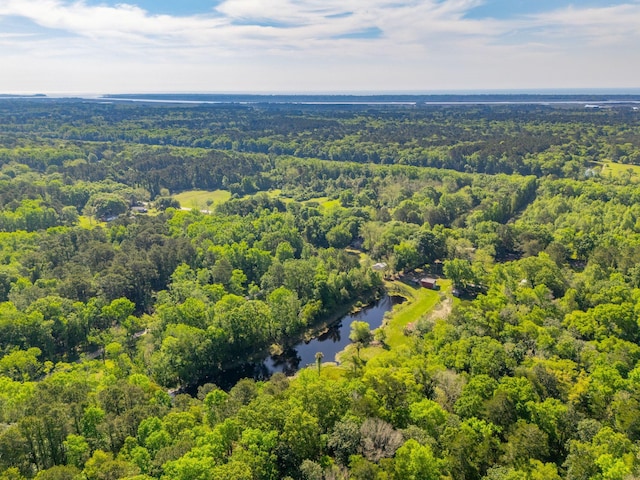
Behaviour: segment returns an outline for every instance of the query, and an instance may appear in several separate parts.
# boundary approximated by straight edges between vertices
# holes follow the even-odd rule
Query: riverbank
[[[404,333],[407,327],[421,318],[430,315],[436,307],[445,301],[452,302],[451,288],[452,290],[451,280],[439,279],[440,290],[432,290],[400,280],[385,281],[385,287],[389,295],[404,297],[407,301],[394,307],[391,311],[386,314],[383,324],[380,328],[384,331],[384,343],[375,343],[365,348],[361,348],[359,354],[353,344],[349,345],[337,356],[341,364],[345,363],[349,364],[356,355],[362,362],[366,362],[375,357],[389,351],[397,350],[408,344],[411,338]]]
[[[277,371],[294,377],[300,370],[314,365],[316,352],[323,352],[322,375],[335,379],[344,376],[349,369],[353,367],[353,359],[357,356],[360,364],[385,353],[392,353],[410,342],[410,337],[405,334],[405,330],[409,324],[431,313],[439,305],[443,304],[442,299],[451,300],[451,283],[447,280],[439,280],[442,289],[438,291],[423,288],[412,283],[395,280],[385,282],[384,290],[374,293],[364,301],[354,301],[334,310],[318,324],[301,334],[289,338],[284,345],[274,345],[269,349],[253,356],[251,360],[239,361],[205,379],[200,383],[211,382],[226,390],[230,388],[242,378],[252,378],[256,380],[266,380]],[[376,342],[358,352],[349,340],[350,326],[355,320],[368,322],[373,332],[378,328],[383,330],[384,342]],[[182,387],[176,391],[195,394],[198,385]],[[394,302],[393,298],[400,297],[404,299],[403,303]],[[368,318],[373,314],[376,319]]]
[[[315,353],[322,352],[327,363],[333,361],[337,352],[344,347],[338,342],[349,342],[348,338],[351,321],[380,310],[385,302],[393,302],[381,287],[372,291],[368,296],[337,307],[304,331],[285,339],[280,343],[275,343],[245,358],[239,358],[225,365],[223,369],[212,370],[207,377],[201,379],[197,384],[185,385],[171,389],[169,392],[195,394],[199,385],[212,382],[226,391],[243,378],[252,378],[258,381],[267,380],[273,373],[281,372],[292,377],[300,369],[315,363]],[[368,321],[376,327],[382,323],[384,312],[379,312],[376,323]]]

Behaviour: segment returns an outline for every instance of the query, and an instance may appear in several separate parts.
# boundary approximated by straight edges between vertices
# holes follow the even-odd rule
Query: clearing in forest
[[[454,300],[451,296],[451,280],[438,279],[440,290],[431,290],[399,280],[385,282],[389,295],[398,295],[406,298],[406,302],[395,306],[392,311],[387,313],[387,317],[382,327],[386,335],[384,341],[386,348],[379,344],[375,343],[371,346],[361,349],[358,356],[362,361],[367,361],[387,351],[400,348],[409,342],[409,337],[404,333],[407,326],[423,317],[428,315],[443,318],[447,316],[451,309]],[[341,363],[349,364],[356,354],[356,346],[352,344],[346,347],[344,351],[338,354]]]
[[[391,349],[399,347],[407,342],[407,337],[404,333],[405,328],[411,323],[430,313],[438,306],[441,295],[450,295],[451,287],[451,281],[444,279],[438,279],[439,291],[424,288],[418,285],[412,286],[400,281],[387,282],[387,288],[390,294],[398,294],[407,298],[407,302],[396,306],[390,315],[385,327],[387,335],[386,342]]]
[[[623,178],[628,175],[629,180],[633,182],[640,182],[640,165],[623,164],[610,161],[599,163],[601,166],[600,176],[606,178],[608,177]]]
[[[201,210],[205,209],[209,209],[210,206],[221,203],[230,199],[232,194],[228,191],[224,190],[207,191],[201,190],[191,190],[182,192],[172,196],[180,203],[181,207],[185,208]]]

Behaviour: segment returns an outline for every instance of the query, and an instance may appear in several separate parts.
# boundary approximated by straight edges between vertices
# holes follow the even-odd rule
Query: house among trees
[[[386,263],[382,262],[374,264],[371,268],[375,271],[382,271],[386,270],[388,266]]]
[[[436,279],[428,277],[423,277],[425,278],[420,279],[420,285],[425,288],[435,290],[439,289],[438,288]]]

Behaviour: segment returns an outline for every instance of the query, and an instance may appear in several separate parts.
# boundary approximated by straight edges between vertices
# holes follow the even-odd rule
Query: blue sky
[[[188,0],[139,0],[128,2],[138,6],[153,14],[187,15],[200,14],[206,14],[211,12],[217,4],[222,3],[219,1]],[[115,6],[127,2],[117,1],[97,1],[93,0],[86,3],[90,5],[106,5]]]
[[[474,90],[560,88],[640,88],[640,0],[365,0],[122,0],[0,0],[0,60],[3,70],[0,80],[0,92],[103,92],[321,92]]]
[[[628,2],[622,1],[581,0],[577,1],[555,0],[492,0],[483,2],[474,2],[478,5],[469,9],[468,18],[498,18],[502,19],[527,14],[539,13],[550,10],[575,5],[583,7],[591,7],[620,5]],[[205,0],[139,0],[127,2],[138,6],[153,14],[187,15],[211,13],[223,1]],[[114,7],[125,2],[119,1],[108,1],[92,0],[85,3],[92,5],[109,5]]]
[[[469,18],[489,18],[506,19],[531,14],[540,14],[547,11],[565,8],[572,6],[578,6],[581,8],[593,8],[617,5],[622,5],[628,2],[617,0],[606,1],[598,0],[581,0],[577,1],[555,0],[496,0],[483,2],[479,6],[472,8],[466,16]]]

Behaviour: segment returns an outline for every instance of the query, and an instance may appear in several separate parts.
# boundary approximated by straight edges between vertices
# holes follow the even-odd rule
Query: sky
[[[0,0],[0,93],[103,93],[192,92],[319,93],[481,91],[486,90],[640,88],[640,0],[163,0]]]

